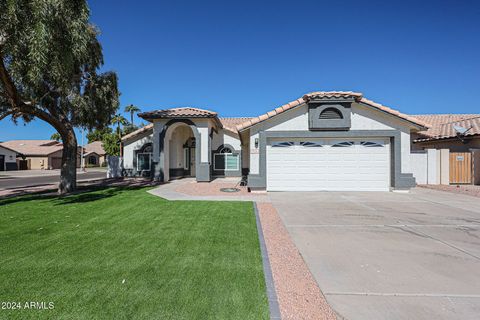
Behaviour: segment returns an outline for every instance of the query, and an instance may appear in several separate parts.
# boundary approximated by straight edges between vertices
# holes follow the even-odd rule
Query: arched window
[[[220,151],[219,153],[232,153],[232,150],[228,147],[223,147]]]
[[[216,153],[214,153],[214,170],[221,171],[235,171],[240,170],[239,165],[240,161],[239,160],[239,152],[235,153],[233,149],[229,146],[222,146],[218,148]]]
[[[151,169],[151,160],[153,151],[153,147],[152,143],[146,143],[146,144],[142,146],[142,147],[137,154],[137,171],[150,171]]]
[[[334,108],[325,108],[320,114],[319,119],[335,119],[333,120],[339,119],[343,119],[343,115],[342,114],[338,109]]]

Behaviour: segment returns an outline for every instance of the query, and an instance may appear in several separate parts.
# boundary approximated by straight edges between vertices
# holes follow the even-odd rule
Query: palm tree
[[[134,124],[134,114],[140,112],[138,111],[142,111],[138,107],[133,105],[134,104],[129,104],[131,105],[126,106],[124,111],[128,113],[130,113],[131,123],[133,126]]]
[[[57,132],[53,134],[52,134],[50,138],[52,140],[54,140],[58,142],[61,140],[61,135]]]
[[[120,114],[116,114],[112,119],[111,121],[112,125],[117,125],[117,132],[120,138],[121,138],[121,132],[120,127],[121,125],[125,125],[128,123],[126,119]]]

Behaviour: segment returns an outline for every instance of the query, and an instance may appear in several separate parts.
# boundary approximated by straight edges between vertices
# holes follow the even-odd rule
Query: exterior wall
[[[153,132],[139,137],[135,140],[130,140],[124,143],[123,148],[123,168],[126,169],[137,170],[134,167],[134,161],[135,151],[140,149],[147,143],[151,143],[153,140]]]
[[[389,131],[394,130],[399,132],[401,144],[400,149],[400,160],[401,172],[406,174],[411,173],[410,158],[410,135],[411,127],[404,121],[385,113],[357,103],[352,103],[351,112],[351,128],[347,131],[322,131],[336,133],[341,137],[345,132],[352,131]],[[259,132],[263,131],[267,132],[286,131],[293,132],[298,131],[309,132],[308,117],[308,108],[306,104],[278,115],[273,118],[259,124],[255,125],[249,129],[250,135],[249,141],[250,147],[250,174],[260,174],[260,152],[258,148],[255,148],[255,141],[260,138]]]
[[[29,170],[33,170],[48,169],[49,157],[45,156],[37,157],[32,157],[26,157],[26,159],[28,163],[28,168]]]
[[[217,150],[221,145],[227,144],[231,146],[236,150],[240,151],[242,148],[241,143],[239,137],[229,132],[222,129],[218,131],[218,135],[214,133],[212,140],[212,145],[211,149],[213,150]]]
[[[0,169],[0,171],[12,170],[16,170],[17,169],[16,158],[16,152],[4,148],[0,146],[0,155],[4,155],[4,167]]]
[[[438,184],[449,185],[449,150],[445,149],[440,150],[432,149],[428,149],[426,150],[418,150],[414,151],[410,154],[411,160],[411,168],[417,184]]]

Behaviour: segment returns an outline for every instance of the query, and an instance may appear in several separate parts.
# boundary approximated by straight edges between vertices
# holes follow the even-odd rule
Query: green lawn
[[[24,302],[54,302],[54,310],[25,309],[8,311],[0,309],[0,319],[242,319],[268,319],[269,313],[257,232],[252,202],[213,202],[167,201],[149,194],[144,189],[110,188],[61,198],[26,196],[0,201],[0,302],[18,302],[24,307]]]

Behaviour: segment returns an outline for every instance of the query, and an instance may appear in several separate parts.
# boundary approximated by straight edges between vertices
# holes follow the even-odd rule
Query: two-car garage
[[[390,187],[390,147],[389,138],[356,138],[336,139],[300,138],[272,138],[267,142],[266,151],[267,191],[274,191],[388,191]]]

